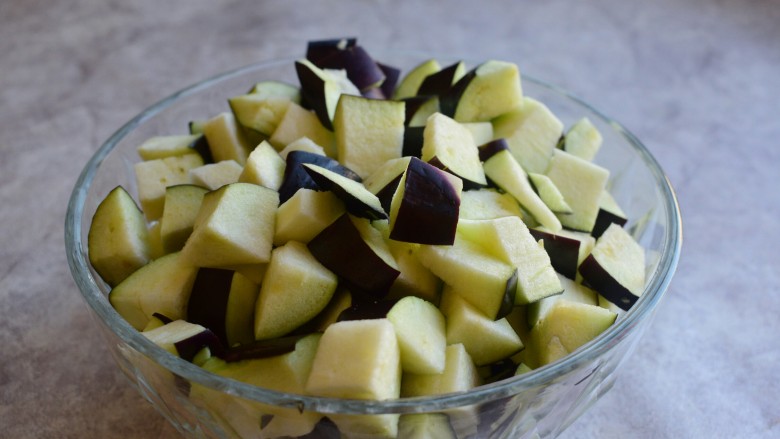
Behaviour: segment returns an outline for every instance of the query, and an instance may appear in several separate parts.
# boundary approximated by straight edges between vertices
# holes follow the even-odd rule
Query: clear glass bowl
[[[146,138],[157,135],[186,133],[188,121],[204,119],[228,109],[226,98],[246,92],[257,81],[275,79],[297,84],[292,58],[250,65],[215,77],[182,90],[143,111],[112,135],[87,163],[74,188],[68,207],[65,225],[65,239],[70,270],[117,363],[139,392],[186,437],[268,437],[277,434],[288,436],[302,435],[322,415],[338,421],[345,437],[376,437],[366,425],[411,414],[446,414],[458,438],[468,437],[491,438],[556,437],[613,385],[622,362],[635,350],[672,278],[681,251],[682,235],[679,207],[669,181],[649,151],[625,128],[565,91],[529,77],[523,77],[523,93],[544,102],[568,127],[581,117],[588,117],[603,134],[604,144],[595,161],[611,171],[609,188],[630,219],[626,227],[647,251],[648,284],[642,296],[629,312],[620,315],[615,324],[594,340],[563,359],[528,373],[461,393],[386,401],[343,400],[281,393],[249,385],[212,374],[157,347],[123,320],[106,299],[109,289],[88,263],[86,240],[91,219],[99,202],[118,184],[136,196],[133,164],[140,160],[135,149]],[[431,55],[408,53],[375,54],[376,59],[407,71]],[[339,437],[327,421],[321,421],[308,437]],[[439,56],[441,63],[456,60]]]

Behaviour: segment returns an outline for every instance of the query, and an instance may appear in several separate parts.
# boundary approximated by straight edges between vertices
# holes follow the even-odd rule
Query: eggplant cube
[[[498,117],[493,122],[495,138],[505,138],[513,155],[527,173],[544,173],[550,160],[551,154],[556,147],[563,131],[563,124],[543,103],[528,97],[524,97],[520,106]]]
[[[269,339],[285,335],[313,318],[326,307],[335,292],[338,281],[337,276],[321,264],[313,257],[305,245],[291,240],[286,244],[273,250],[268,268],[260,288],[255,310],[255,338],[259,340]]]
[[[238,124],[232,112],[223,112],[206,121],[203,126],[203,133],[208,143],[214,162],[219,162],[225,160],[234,160],[242,166],[245,162],[251,149],[250,143]]]
[[[109,300],[113,307],[137,330],[142,330],[156,312],[174,320],[185,318],[187,304],[198,268],[184,259],[179,251],[162,257],[145,265],[126,278],[109,293]]]
[[[330,270],[337,274],[353,292],[364,294],[376,299],[380,299],[386,296],[391,286],[400,273],[394,260],[380,232],[371,226],[368,220],[354,217],[344,214],[323,230],[308,243],[308,248],[317,260]]]
[[[615,313],[599,306],[563,300],[559,300],[553,305],[544,318],[532,328],[530,341],[537,356],[538,365],[542,366],[555,361],[572,352],[593,339],[613,324],[617,316]]]
[[[169,157],[136,163],[134,167],[140,203],[147,220],[157,220],[162,214],[166,188],[174,185],[191,183],[189,170],[204,165],[202,157],[196,153],[185,154],[185,155]]]
[[[645,258],[644,249],[621,227],[613,222],[598,239],[590,254],[581,265],[579,269],[585,282],[611,302],[627,311],[636,301],[643,291],[645,286]]]
[[[275,222],[275,215],[279,202],[279,197],[276,191],[249,183],[233,183],[205,195],[192,232],[181,253],[197,266],[219,268],[233,265],[260,264],[268,262],[270,258]]]
[[[455,120],[462,122],[471,122],[488,121],[519,106],[523,98],[522,91],[520,73],[517,65],[503,61],[491,60],[483,63],[461,78],[454,86],[450,96],[445,97],[442,108],[454,115]]]
[[[424,138],[421,154],[421,160],[431,163],[435,161],[441,164],[441,168],[450,172],[476,186],[483,186],[487,184],[484,171],[479,158],[479,152],[473,136],[469,130],[459,123],[441,113],[434,113],[427,120],[423,134]]]
[[[507,287],[515,271],[514,267],[492,255],[487,254],[482,247],[464,238],[458,234],[453,245],[422,245],[417,254],[420,262],[450,286],[457,287],[458,291],[468,295],[468,300],[483,313],[491,318],[495,318],[501,309],[507,292]]]
[[[340,162],[364,178],[373,172],[388,160],[402,156],[404,133],[405,107],[402,101],[378,100],[349,95],[342,95],[336,107],[333,122],[338,157]]]
[[[563,226],[572,229],[587,232],[593,231],[600,208],[600,201],[610,174],[608,170],[595,164],[560,150],[555,150],[550,161],[546,174],[558,188],[573,212],[565,214],[556,214]]]
[[[466,300],[455,294],[448,307],[447,315],[446,336],[448,345],[461,344],[463,345],[476,366],[486,365],[509,357],[520,351],[523,347],[523,343],[506,318],[495,320],[486,316],[469,304]]]
[[[443,373],[445,363],[445,353],[447,342],[445,332],[445,318],[433,304],[417,297],[408,296],[398,301],[388,313],[387,318],[394,326],[400,347],[402,368],[404,372],[427,374]]]
[[[116,186],[99,205],[94,215],[89,229],[88,242],[89,258],[90,262],[101,277],[111,286],[117,285],[135,271],[146,264],[149,260],[150,255],[149,236],[143,214],[124,188]]]
[[[401,241],[435,245],[450,245],[454,242],[459,212],[462,180],[416,158],[411,158],[392,200],[390,212],[390,239]]]
[[[445,367],[443,372],[438,374],[413,374],[407,373],[403,375],[401,393],[405,397],[426,396],[466,391],[479,385],[481,380],[474,362],[463,345],[458,343],[448,345],[445,354]]]
[[[515,304],[528,304],[545,297],[560,293],[562,289],[560,282],[553,267],[549,256],[532,235],[521,219],[515,216],[511,216],[490,220],[463,220],[459,225],[459,233],[468,239],[482,246],[486,252],[517,268],[517,289],[515,299]]]

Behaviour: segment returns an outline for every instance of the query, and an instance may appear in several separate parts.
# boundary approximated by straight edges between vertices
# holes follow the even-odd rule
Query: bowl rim
[[[333,398],[286,393],[263,388],[213,374],[162,349],[133,328],[114,310],[98,285],[104,282],[93,278],[86,250],[82,244],[82,218],[88,191],[101,163],[123,138],[140,125],[183,98],[204,90],[215,84],[252,71],[281,66],[286,63],[292,63],[296,58],[290,57],[258,62],[221,73],[184,88],[153,104],[128,121],[107,139],[85,165],[75,184],[68,203],[64,230],[67,258],[72,276],[88,306],[99,316],[100,322],[130,347],[177,375],[191,382],[248,399],[283,407],[327,413],[368,414],[411,413],[438,411],[477,404],[513,395],[544,384],[598,358],[630,334],[632,329],[645,319],[649,318],[668,288],[678,265],[682,244],[682,219],[676,195],[670,181],[657,161],[640,140],[622,125],[565,89],[523,73],[523,82],[530,82],[576,103],[606,123],[627,141],[647,166],[663,199],[666,224],[659,260],[642,294],[633,307],[598,337],[562,359],[529,372],[462,392],[420,397],[407,397],[379,401]],[[438,56],[415,51],[392,51],[397,56],[412,56],[424,59]]]

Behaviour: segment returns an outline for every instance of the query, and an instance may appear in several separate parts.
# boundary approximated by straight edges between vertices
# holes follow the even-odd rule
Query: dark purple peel
[[[365,242],[348,214],[344,214],[327,227],[308,243],[308,247],[314,257],[328,269],[338,275],[351,292],[365,294],[377,300],[385,297],[394,281],[401,272],[390,266],[372,250],[370,246]]]
[[[191,148],[200,154],[205,164],[209,164],[214,163],[214,161],[210,146],[205,136],[206,135],[201,135],[190,144]]]
[[[311,432],[305,435],[297,437],[299,439],[340,439],[342,436],[336,424],[327,417],[323,417],[315,426]]]
[[[314,64],[320,67],[321,60],[330,56],[335,52],[353,47],[357,44],[357,37],[346,37],[344,38],[330,39],[314,40],[308,41],[307,45],[306,58]]]
[[[356,300],[353,305],[341,312],[338,318],[338,321],[354,320],[377,319],[385,318],[390,310],[397,302],[397,300],[364,300]]]
[[[518,280],[518,272],[516,267],[507,281],[504,296],[503,294],[502,302],[496,315],[495,320],[498,320],[510,314],[514,307],[516,293]]]
[[[384,96],[388,97],[392,96],[394,92],[401,74],[401,69],[381,63],[382,62],[377,62],[377,66],[381,69],[385,76],[385,79],[380,86],[380,88]]]
[[[518,366],[516,363],[509,358],[506,358],[480,367],[479,370],[485,384],[502,380],[514,376]]]
[[[401,197],[400,204],[390,235],[391,239],[400,241],[434,245],[450,245],[454,243],[459,214],[460,196],[451,183],[445,172],[416,158],[412,158],[407,168],[404,187],[396,191],[395,197]]]
[[[581,241],[579,240],[531,228],[529,230],[534,239],[538,241],[540,239],[544,240],[544,249],[548,253],[552,265],[555,271],[565,276],[573,281],[576,277]]]
[[[405,103],[405,119],[404,124],[408,127],[409,123],[424,104],[432,99],[438,99],[434,96],[428,95],[418,95],[416,96],[408,97],[401,100]]]
[[[591,288],[596,291],[609,301],[627,312],[639,298],[632,293],[609,274],[591,253],[583,262],[579,267],[579,271],[583,278],[583,284]]]
[[[294,65],[300,83],[302,104],[307,108],[313,110],[324,127],[333,131],[333,127],[328,110],[325,89],[325,80],[316,74],[310,67],[303,63],[296,61]]]
[[[225,321],[228,301],[234,271],[222,269],[204,267],[199,269],[194,282],[187,307],[187,321],[204,326],[213,332],[223,344],[227,346],[227,341]]]
[[[323,190],[310,176],[303,164],[313,164],[337,173],[355,181],[361,182],[362,180],[360,176],[350,169],[342,165],[337,161],[329,157],[305,151],[291,151],[286,158],[286,165],[282,184],[279,189],[280,203],[283,203],[293,196],[297,190],[303,188],[315,190]]]
[[[232,362],[253,359],[267,358],[285,354],[294,351],[297,341],[310,334],[299,334],[286,336],[265,340],[258,340],[252,343],[229,348],[224,351],[220,358],[227,362]]]
[[[372,88],[379,87],[385,79],[384,73],[379,67],[375,61],[362,46],[356,45],[341,50],[337,49],[332,51],[326,56],[320,59],[314,64],[321,68],[328,69],[345,70],[348,79],[362,92]]]
[[[172,322],[173,320],[166,316],[162,314],[156,312],[152,314],[152,317],[154,317],[160,320],[163,324],[167,324]]]
[[[627,223],[627,218],[603,208],[600,208],[593,228],[590,234],[595,238],[599,238],[609,226],[610,224],[615,223],[622,227]]]
[[[404,174],[402,173],[392,180],[381,189],[376,195],[380,202],[385,212],[389,212],[391,208],[392,199]]]
[[[417,91],[417,95],[430,95],[443,96],[449,93],[449,92],[453,86],[453,80],[457,71],[462,68],[463,62],[459,61],[438,71],[427,76],[423,81]]]
[[[313,169],[306,166],[302,166],[318,186],[323,190],[331,191],[334,194],[343,202],[345,207],[348,212],[355,216],[372,220],[387,219],[387,215],[385,211],[376,209],[362,201],[357,194],[353,194],[350,189],[341,185],[336,181],[332,180],[326,175],[320,173]]]
[[[448,92],[441,96],[440,103],[440,111],[444,114],[450,117],[454,117],[458,106],[463,94],[472,81],[476,78],[476,72],[478,67],[475,67],[458,80],[448,91]]]
[[[441,161],[439,157],[434,156],[427,162],[431,165],[439,169],[450,173],[458,177],[462,180],[463,184],[463,190],[475,190],[484,188],[488,185],[475,182],[471,180],[465,178],[457,174],[450,169]]]
[[[418,158],[421,157],[424,140],[424,125],[419,127],[405,127],[404,134],[402,152],[403,156],[409,156]]]
[[[508,150],[509,148],[507,143],[505,139],[499,138],[486,143],[478,147],[480,161],[485,162],[496,154],[504,150]]]
[[[174,343],[174,345],[180,357],[188,362],[192,362],[196,354],[207,346],[214,356],[221,356],[224,352],[224,345],[215,333],[207,329],[190,337]]]

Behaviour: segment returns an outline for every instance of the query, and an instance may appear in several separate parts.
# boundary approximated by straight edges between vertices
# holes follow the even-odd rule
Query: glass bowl
[[[161,349],[126,323],[107,301],[109,289],[88,263],[87,236],[91,219],[100,201],[117,185],[122,185],[132,194],[137,196],[133,165],[140,160],[135,149],[145,139],[154,135],[186,134],[188,121],[205,119],[227,109],[227,98],[244,93],[259,80],[275,79],[297,84],[292,58],[250,65],[212,78],[182,90],[141,112],[109,138],[87,163],[73,190],[65,220],[65,239],[70,270],[116,362],[138,391],[186,437],[259,437],[292,436],[341,438],[330,419],[338,420],[344,437],[382,437],[361,426],[421,413],[433,421],[447,415],[456,437],[490,438],[555,437],[614,385],[620,367],[639,343],[669,285],[678,262],[682,240],[680,211],[671,184],[649,151],[625,128],[566,91],[524,75],[522,92],[545,103],[567,127],[580,118],[588,117],[605,138],[595,162],[611,170],[609,189],[629,218],[626,228],[647,251],[647,286],[637,303],[601,335],[563,359],[528,373],[461,393],[383,401],[346,400],[280,393],[214,375]],[[407,70],[433,56],[414,53],[374,53],[377,60]],[[437,57],[442,63],[458,61],[450,57]]]

